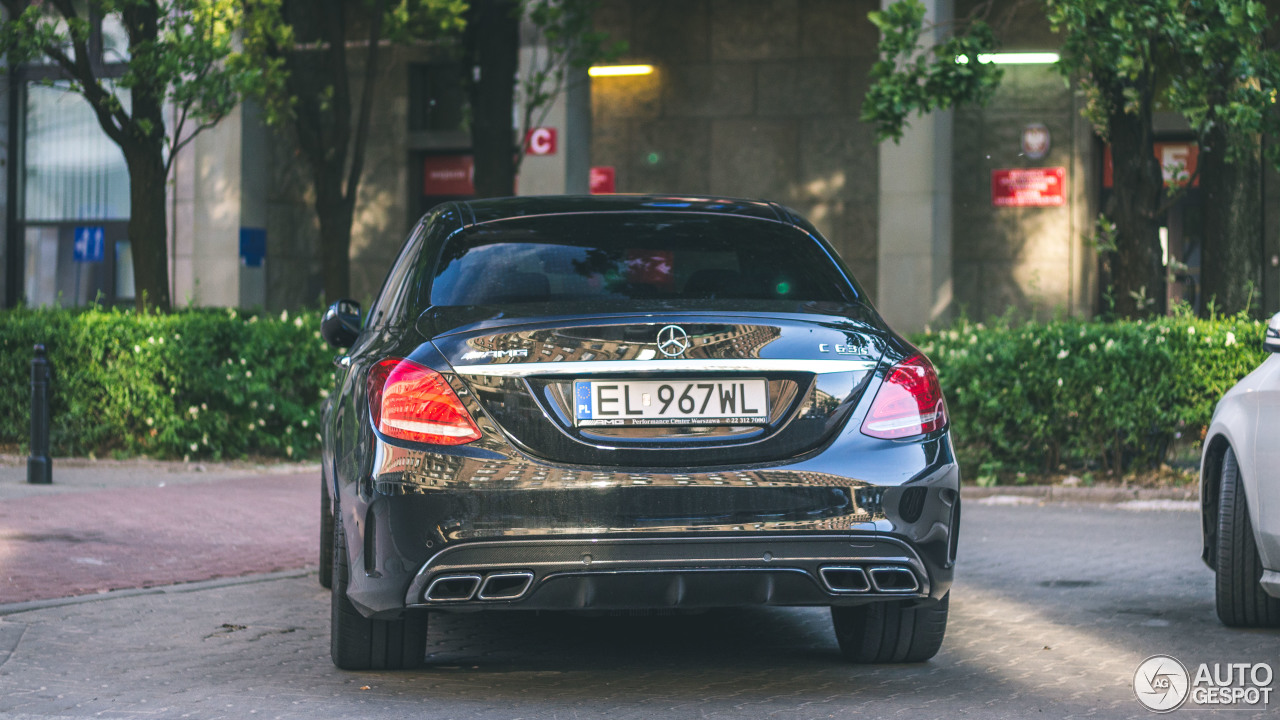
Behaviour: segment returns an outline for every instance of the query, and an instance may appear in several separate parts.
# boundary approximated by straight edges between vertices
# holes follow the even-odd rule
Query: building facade
[[[555,102],[534,123],[541,131],[523,159],[516,190],[524,195],[595,190],[739,196],[777,200],[805,214],[826,235],[890,321],[908,331],[957,317],[1089,315],[1098,307],[1097,258],[1089,237],[1109,191],[1106,148],[1081,116],[1079,94],[1048,64],[1008,65],[1003,84],[989,105],[915,117],[901,143],[877,143],[873,128],[859,119],[879,36],[866,15],[880,7],[878,0],[603,0],[595,25],[629,46],[624,62],[651,65],[648,75],[571,77]],[[4,164],[3,296],[7,305],[130,301],[127,179],[118,150],[98,132],[83,100],[44,84],[41,67],[11,68],[8,91],[0,95]],[[318,230],[305,162],[285,132],[264,126],[255,106],[247,103],[179,155],[169,191],[173,302],[277,309],[317,305],[321,294]],[[368,303],[413,223],[436,202],[471,195],[464,71],[446,48],[394,48],[378,80],[372,133],[352,230],[352,295]],[[1195,190],[1171,213],[1161,234],[1177,269],[1173,293],[1194,302],[1199,253],[1212,244],[1198,234],[1199,197]],[[1263,304],[1268,311],[1280,310],[1280,184],[1266,177]],[[1057,44],[1043,17],[1026,10],[1003,28],[1002,52],[1053,51]],[[1175,117],[1161,117],[1157,151],[1180,163],[1195,152],[1190,132]],[[928,0],[930,18],[942,21],[969,12],[972,1]],[[546,52],[528,27],[523,34],[522,65],[528,69]]]

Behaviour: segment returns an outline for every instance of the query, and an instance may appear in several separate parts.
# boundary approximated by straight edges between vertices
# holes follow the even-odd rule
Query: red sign
[[[1198,159],[1198,144],[1189,142],[1158,142],[1153,144],[1154,154],[1161,164],[1163,178],[1166,185],[1181,184],[1195,175]],[[1103,183],[1105,188],[1111,188],[1114,184],[1113,176],[1114,170],[1111,146],[1107,145],[1104,151]],[[1199,181],[1198,176],[1191,185],[1198,187]]]
[[[992,204],[996,206],[1009,207],[1035,207],[1060,206],[1065,204],[1065,176],[1066,172],[1064,167],[1048,168],[1002,169],[992,170],[991,179]]]
[[[474,175],[474,163],[471,155],[429,155],[424,158],[423,169],[423,195],[431,197],[442,196],[471,196],[475,194],[473,181]]]
[[[611,194],[616,192],[616,169],[611,166],[598,166],[590,168],[589,180],[590,194]]]
[[[526,136],[526,154],[535,156],[554,155],[557,149],[557,132],[555,128],[540,127],[529,130]]]

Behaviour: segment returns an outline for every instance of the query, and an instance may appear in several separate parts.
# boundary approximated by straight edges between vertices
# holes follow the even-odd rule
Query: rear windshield
[[[788,225],[760,220],[710,215],[638,213],[608,213],[513,219],[480,225],[455,234],[444,244],[431,286],[430,305],[457,306],[580,300],[720,299],[851,302],[857,299],[854,289],[818,243],[802,231]]]

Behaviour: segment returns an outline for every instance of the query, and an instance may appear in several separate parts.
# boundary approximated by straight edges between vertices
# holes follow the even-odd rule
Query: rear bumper
[[[600,472],[544,465],[526,458],[499,460],[407,450],[380,443],[377,471],[362,482],[340,486],[343,521],[348,528],[351,600],[366,616],[391,618],[412,607],[445,610],[612,610],[697,608],[754,605],[852,605],[890,599],[941,599],[952,583],[959,515],[959,473],[946,435],[923,443],[886,445],[876,463],[861,463],[868,472],[857,477],[831,472],[833,457],[773,467],[693,473]]]

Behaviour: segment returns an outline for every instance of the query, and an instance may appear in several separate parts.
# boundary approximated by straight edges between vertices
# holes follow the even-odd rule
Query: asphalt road
[[[0,616],[0,717],[247,718],[790,718],[907,717],[913,718],[1148,717],[1131,690],[1134,670],[1150,654],[1172,654],[1190,668],[1201,662],[1268,662],[1280,670],[1280,632],[1224,629],[1214,618],[1210,572],[1200,563],[1197,513],[1138,506],[1001,505],[967,503],[947,642],[930,663],[905,666],[850,666],[841,661],[823,609],[771,609],[713,612],[695,616],[622,618],[551,615],[436,615],[429,632],[429,667],[408,673],[346,673],[333,668],[328,659],[328,599],[310,572],[184,586]],[[1275,715],[1272,710],[1218,710],[1229,718]],[[1201,717],[1211,713],[1188,705],[1172,716]]]

